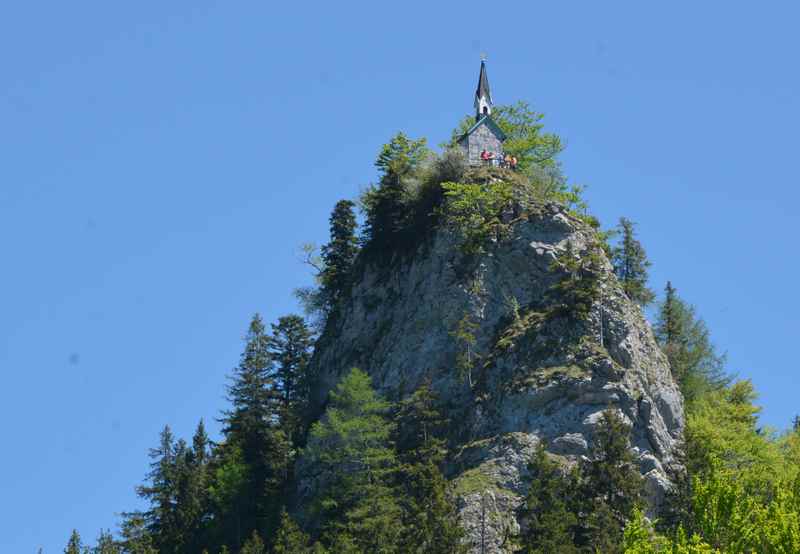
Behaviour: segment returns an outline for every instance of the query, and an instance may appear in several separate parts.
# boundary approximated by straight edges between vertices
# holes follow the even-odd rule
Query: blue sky
[[[730,369],[756,382],[766,424],[786,428],[796,412],[796,342],[798,335],[797,129],[800,125],[800,75],[796,68],[798,6],[791,3],[670,2],[552,3],[409,2],[392,4],[217,2],[29,2],[7,3],[0,18],[0,227],[3,258],[0,288],[0,420],[5,423],[0,468],[2,487],[0,553],[61,552],[73,526],[91,540],[101,528],[115,528],[118,512],[138,506],[133,489],[147,471],[147,451],[166,422],[187,439],[201,416],[215,434],[226,375],[236,363],[249,317],[258,310],[268,321],[297,309],[290,292],[310,279],[296,254],[299,243],[326,240],[328,213],[337,199],[351,198],[376,176],[372,164],[380,145],[399,129],[438,145],[471,107],[480,51],[487,51],[494,99],[502,104],[524,98],[546,114],[546,127],[565,138],[564,169],[572,181],[587,185],[591,209],[609,226],[623,215],[638,221],[641,238],[653,262],[652,283],[659,290],[669,278],[707,321],[719,348],[728,352]]]

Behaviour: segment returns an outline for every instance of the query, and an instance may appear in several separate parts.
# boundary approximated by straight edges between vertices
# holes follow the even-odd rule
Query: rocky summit
[[[444,403],[450,423],[451,455],[446,467],[457,494],[462,523],[473,552],[511,552],[508,542],[526,523],[517,512],[529,485],[527,465],[536,446],[543,441],[548,452],[567,468],[589,454],[600,417],[605,410],[614,409],[631,428],[631,446],[645,480],[649,514],[656,515],[670,485],[684,424],[682,397],[640,307],[629,300],[621,288],[594,229],[560,204],[515,203],[501,217],[502,232],[495,233],[479,252],[464,253],[462,232],[443,224],[408,252],[361,263],[351,291],[327,326],[316,347],[311,369],[320,377],[315,393],[318,411],[323,411],[329,392],[352,366],[368,371],[381,394],[391,400],[400,400],[428,381]],[[557,285],[565,280],[564,257],[578,263],[593,256],[597,291],[583,315],[569,311]],[[300,461],[297,468],[301,491],[313,486]]]

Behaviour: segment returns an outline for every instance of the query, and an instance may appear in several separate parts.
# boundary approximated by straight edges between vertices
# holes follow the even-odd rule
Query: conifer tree
[[[147,523],[144,515],[140,512],[128,512],[123,514],[123,520],[121,526],[121,532],[122,540],[120,543],[125,554],[159,554],[154,544],[154,540],[147,527]]]
[[[150,449],[149,455],[151,459],[150,470],[147,475],[145,484],[137,486],[137,495],[149,502],[149,509],[143,512],[128,515],[135,518],[140,515],[155,548],[162,552],[176,552],[180,547],[180,531],[176,508],[178,487],[178,461],[186,445],[181,441],[176,445],[171,429],[167,424],[160,434],[158,447]]]
[[[228,397],[234,409],[224,412],[223,418],[225,439],[230,451],[238,448],[246,469],[246,486],[242,487],[235,501],[240,519],[237,523],[237,543],[257,529],[268,535],[275,529],[283,502],[283,494],[286,480],[289,451],[288,439],[280,428],[280,389],[279,380],[269,348],[270,340],[260,317],[257,313],[251,321],[245,341],[245,348],[228,389]]]
[[[293,314],[279,318],[278,323],[272,325],[272,335],[268,341],[268,349],[275,368],[276,382],[276,391],[280,400],[279,414],[281,426],[285,434],[295,444],[299,443],[303,418],[306,414],[310,395],[311,381],[308,369],[313,343],[312,334],[302,317]]]
[[[64,554],[87,554],[88,550],[87,548],[83,546],[81,538],[77,530],[73,530],[70,537],[67,545],[64,551]]]
[[[121,546],[114,540],[110,531],[101,530],[97,540],[96,546],[92,550],[92,554],[122,554]]]
[[[654,328],[656,339],[669,360],[673,376],[687,401],[692,402],[705,393],[720,390],[730,382],[730,377],[726,375],[724,370],[725,356],[718,355],[711,341],[708,329],[702,318],[697,317],[694,307],[687,304],[681,299],[670,281],[665,288],[665,300],[660,304],[656,323]]]
[[[267,554],[267,551],[263,541],[257,531],[253,530],[249,538],[244,544],[238,554]]]
[[[184,550],[196,553],[204,542],[205,520],[210,509],[208,494],[208,469],[207,465],[208,451],[208,438],[201,418],[194,435],[191,448],[180,447],[176,449],[176,468],[177,488],[176,509],[178,526],[183,537]]]
[[[281,514],[281,523],[276,535],[272,550],[272,554],[301,554],[306,553],[310,550],[308,545],[310,541],[309,536],[303,532],[290,516],[284,510]]]
[[[319,485],[310,503],[310,510],[322,524],[329,543],[345,540],[341,533],[346,532],[363,552],[396,552],[401,513],[391,486],[392,477],[397,468],[397,460],[390,439],[393,426],[386,416],[389,405],[374,392],[369,375],[355,368],[342,380],[331,394],[331,400],[323,418],[312,426],[306,455],[311,471],[319,477]]]
[[[244,460],[241,448],[235,443],[223,443],[215,451],[214,459],[210,465],[210,481],[208,492],[212,506],[214,528],[212,534],[218,542],[241,545],[248,522],[246,518],[246,510],[253,496],[247,494],[247,488],[254,481],[251,475],[251,470]]]
[[[375,164],[381,173],[381,178],[378,187],[369,189],[362,199],[366,212],[365,240],[374,252],[382,253],[384,249],[393,249],[405,225],[407,216],[405,202],[407,180],[429,155],[425,139],[415,140],[409,139],[404,133],[399,133],[383,146]]]
[[[635,223],[624,217],[619,220],[618,230],[621,236],[621,242],[612,249],[612,261],[615,273],[628,297],[633,301],[643,306],[650,304],[656,296],[647,286],[648,276],[648,269],[651,264],[647,257],[643,246],[636,238]]]
[[[599,297],[602,276],[600,251],[600,245],[592,245],[583,253],[576,252],[571,242],[568,242],[564,251],[560,252],[550,266],[551,271],[559,271],[563,273],[563,278],[548,289],[547,296],[555,302],[556,308],[566,314],[582,319],[588,316],[594,303]]]
[[[461,542],[463,534],[449,485],[439,468],[446,454],[446,445],[443,437],[448,421],[438,410],[438,397],[426,381],[411,396],[401,402],[396,418],[397,426],[397,445],[401,462],[399,477],[400,487],[398,495],[404,512],[404,528],[402,542],[406,552],[437,554],[453,554],[466,551]]]
[[[358,251],[358,240],[356,236],[357,223],[354,210],[355,204],[348,200],[340,200],[335,206],[330,218],[330,242],[323,246],[321,250],[324,267],[320,276],[323,293],[330,310],[336,305],[340,297],[349,290],[352,268]]]
[[[540,443],[529,465],[531,476],[530,487],[521,511],[523,516],[527,521],[521,540],[524,554],[547,554],[556,552],[566,554],[579,552],[575,542],[578,525],[576,497],[579,482],[579,478],[576,472],[564,472],[559,464],[549,458],[542,443]]]
[[[578,542],[584,546],[588,545],[601,551],[611,553],[618,552],[622,541],[622,531],[625,523],[642,501],[643,481],[629,447],[630,428],[613,409],[604,411],[596,432],[590,459],[583,468],[584,481],[583,492],[585,506],[582,511],[586,514],[583,524],[582,535]]]

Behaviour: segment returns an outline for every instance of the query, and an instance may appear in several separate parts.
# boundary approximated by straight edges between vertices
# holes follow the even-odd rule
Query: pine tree
[[[643,481],[630,449],[629,439],[630,428],[613,409],[603,412],[600,423],[596,430],[590,459],[583,468],[584,481],[583,492],[584,512],[586,516],[583,523],[582,538],[578,542],[609,553],[618,552],[622,538],[622,531],[625,523],[642,501]]]
[[[309,536],[303,532],[290,516],[284,510],[281,515],[281,523],[276,535],[272,550],[273,554],[302,554],[309,551]]]
[[[79,534],[77,530],[73,530],[70,537],[67,545],[64,551],[64,554],[86,554],[87,550],[83,545]]]
[[[137,495],[149,502],[149,509],[140,514],[155,548],[164,553],[178,552],[181,547],[181,533],[176,509],[178,488],[178,461],[185,451],[185,443],[181,441],[176,445],[171,429],[167,424],[160,434],[158,447],[150,449],[149,455],[151,459],[150,470],[147,475],[145,484],[137,487]],[[136,518],[138,513],[128,514]]]
[[[324,268],[321,274],[321,282],[323,293],[330,310],[336,305],[341,296],[349,290],[353,263],[358,252],[358,240],[356,236],[357,223],[354,210],[355,204],[348,200],[340,200],[335,206],[330,218],[330,242],[322,247],[321,251]]]
[[[431,388],[430,383],[425,382],[410,397],[401,402],[396,418],[397,426],[397,445],[401,462],[399,477],[400,489],[398,493],[400,503],[404,512],[404,532],[401,540],[406,552],[437,554],[452,554],[465,551],[465,546],[461,542],[463,535],[451,490],[439,467],[447,452],[443,438],[448,421],[438,410],[438,398]]]
[[[96,546],[92,550],[92,554],[122,554],[121,546],[114,540],[110,531],[101,530],[97,540]]]
[[[176,448],[177,476],[177,489],[176,507],[178,526],[183,537],[184,550],[190,552],[197,552],[205,541],[205,522],[210,511],[208,492],[208,469],[207,465],[208,455],[208,438],[201,418],[194,435],[191,448]]]
[[[568,242],[565,250],[559,253],[550,266],[550,270],[560,272],[564,275],[561,280],[552,285],[547,291],[547,295],[555,304],[557,310],[582,320],[588,316],[595,301],[599,298],[602,275],[600,252],[600,245],[591,245],[584,253],[577,253],[571,242]]]
[[[159,554],[157,549],[154,544],[154,540],[147,526],[147,522],[143,513],[138,512],[123,513],[123,520],[121,526],[121,534],[122,538],[121,545],[125,554]]]
[[[647,259],[645,251],[641,243],[636,239],[635,226],[634,222],[624,217],[619,220],[618,230],[621,235],[621,243],[612,249],[612,261],[615,273],[628,297],[633,301],[643,306],[650,304],[656,296],[647,286],[648,276],[648,269],[652,263]]]
[[[245,518],[247,509],[252,501],[252,495],[248,494],[247,489],[254,481],[249,466],[245,463],[241,448],[235,443],[223,443],[215,450],[214,457],[210,465],[210,481],[208,492],[212,506],[214,528],[212,534],[217,542],[241,545],[248,522]]]
[[[559,464],[549,458],[545,450],[544,445],[540,443],[529,465],[531,477],[530,487],[521,511],[528,523],[520,537],[525,554],[575,553],[579,551],[575,544],[578,520],[577,516],[575,492],[578,488],[579,478],[575,471],[568,473],[564,472]]]
[[[342,380],[331,394],[331,400],[323,418],[312,426],[306,454],[310,470],[319,477],[319,485],[310,503],[310,511],[322,524],[330,544],[335,540],[345,540],[340,536],[345,530],[363,552],[395,552],[400,531],[398,523],[401,519],[401,513],[391,486],[392,476],[397,468],[397,459],[390,441],[393,425],[385,418],[390,405],[375,394],[368,374],[354,368]]]
[[[673,376],[687,401],[691,402],[706,393],[721,389],[730,383],[730,377],[726,375],[724,369],[725,357],[717,354],[710,338],[710,334],[704,321],[696,315],[694,307],[687,304],[680,298],[670,281],[665,287],[665,299],[660,305],[654,330],[657,341],[668,358]]]
[[[369,245],[372,251],[381,254],[395,249],[406,223],[407,213],[405,203],[407,191],[407,180],[429,155],[425,139],[412,140],[402,133],[398,133],[382,149],[374,165],[382,172],[379,187],[369,189],[362,199],[366,210],[365,242]]]
[[[257,532],[253,530],[249,538],[244,544],[238,554],[267,554],[267,551],[263,541]]]
[[[282,429],[295,445],[300,443],[301,426],[307,411],[312,381],[308,373],[308,369],[313,343],[313,336],[302,317],[294,314],[279,318],[278,323],[272,325],[272,335],[268,341],[268,349],[275,368],[276,388],[280,403],[279,415]]]
[[[275,529],[282,506],[288,466],[289,446],[287,438],[279,426],[281,405],[279,379],[269,348],[270,340],[260,317],[257,313],[251,321],[245,341],[245,348],[228,389],[228,397],[234,409],[224,412],[223,420],[226,442],[230,450],[238,448],[246,468],[245,475],[248,483],[241,488],[235,502],[237,518],[236,525],[236,536],[229,536],[225,542],[240,544],[242,537],[250,535],[253,530],[259,530],[267,536]]]

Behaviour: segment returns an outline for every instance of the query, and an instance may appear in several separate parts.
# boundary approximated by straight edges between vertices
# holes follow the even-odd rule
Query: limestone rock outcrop
[[[507,552],[503,539],[522,525],[516,511],[528,487],[527,464],[537,444],[544,440],[548,450],[570,465],[589,453],[601,413],[611,407],[632,426],[631,445],[645,479],[650,511],[655,514],[668,487],[683,426],[683,402],[668,365],[640,308],[628,299],[617,282],[607,258],[602,257],[600,291],[587,316],[578,321],[565,315],[548,316],[543,308],[553,301],[548,292],[563,276],[552,262],[568,248],[579,257],[595,246],[595,231],[558,204],[548,204],[507,217],[508,233],[488,245],[483,253],[466,261],[459,247],[459,234],[442,228],[412,252],[387,264],[363,264],[350,294],[321,337],[312,363],[321,379],[315,395],[322,411],[329,391],[352,366],[369,372],[378,391],[392,401],[411,393],[427,379],[442,399],[452,423],[450,441],[453,454],[447,465],[448,477],[454,481],[467,538],[476,553],[482,541],[488,552]],[[465,316],[473,322],[475,342],[469,346],[476,363],[467,378],[455,367],[462,347],[453,332]]]

